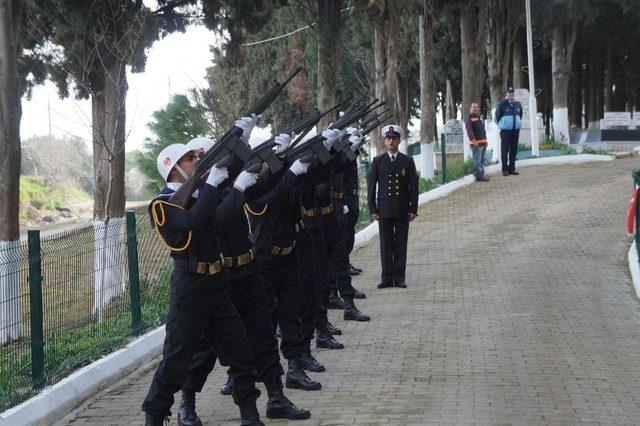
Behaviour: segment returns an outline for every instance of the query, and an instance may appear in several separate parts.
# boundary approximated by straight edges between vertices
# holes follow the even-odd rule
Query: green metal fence
[[[0,246],[0,356],[0,411],[8,408],[38,392],[42,387],[57,382],[74,370],[111,352],[136,336],[164,322],[168,304],[170,265],[170,259],[165,248],[151,227],[147,214],[136,215],[127,211],[127,218],[115,224],[90,226],[44,237],[37,231],[29,231],[27,241]]]

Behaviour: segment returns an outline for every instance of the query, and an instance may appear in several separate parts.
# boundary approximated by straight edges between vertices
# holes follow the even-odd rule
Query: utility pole
[[[52,140],[51,119],[51,114],[50,101],[49,99],[47,104],[48,106],[48,138],[50,144]]]
[[[527,40],[528,64],[528,74],[530,98],[529,100],[530,124],[532,155],[537,157],[539,154],[539,145],[537,119],[537,106],[535,90],[534,71],[533,46],[531,20],[530,0],[525,0],[526,14]]]

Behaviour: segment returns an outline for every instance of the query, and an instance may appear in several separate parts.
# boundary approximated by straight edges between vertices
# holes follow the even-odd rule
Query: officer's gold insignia
[[[401,174],[403,176],[407,175],[406,174],[406,170],[404,169],[402,169]]]

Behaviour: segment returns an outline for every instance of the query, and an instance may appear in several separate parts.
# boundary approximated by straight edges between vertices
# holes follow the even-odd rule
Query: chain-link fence
[[[29,231],[28,240],[0,245],[0,411],[25,399],[47,385],[56,382],[77,368],[109,353],[137,335],[164,322],[168,304],[170,263],[166,250],[151,228],[148,216],[143,213],[137,217],[130,211],[128,217],[40,238],[39,231]]]

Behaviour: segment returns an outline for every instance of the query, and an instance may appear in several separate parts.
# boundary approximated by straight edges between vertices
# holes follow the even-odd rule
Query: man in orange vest
[[[479,106],[477,101],[472,101],[470,108],[470,113],[464,120],[465,127],[472,151],[476,179],[479,181],[489,181],[489,178],[485,175],[484,166],[487,143],[485,127],[481,117],[478,113],[479,111]]]

